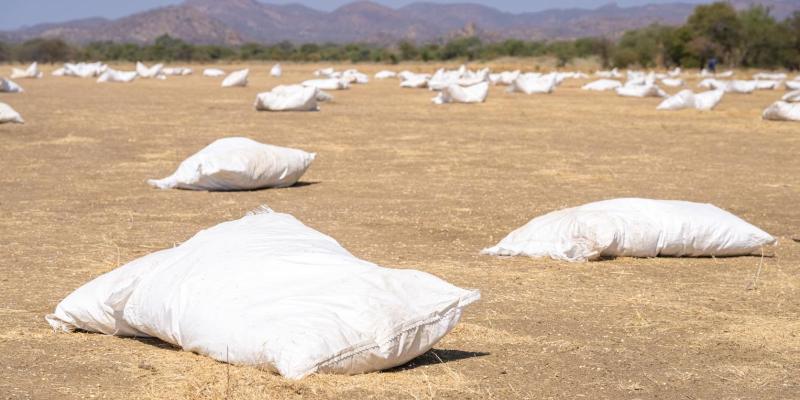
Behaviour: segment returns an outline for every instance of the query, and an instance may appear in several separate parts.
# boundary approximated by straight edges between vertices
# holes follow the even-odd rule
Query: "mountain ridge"
[[[22,41],[34,38],[60,38],[73,43],[84,43],[100,40],[141,43],[150,42],[164,33],[196,44],[238,45],[247,42],[275,43],[285,41],[297,43],[322,42],[344,43],[357,42],[384,44],[404,40],[422,42],[442,39],[475,27],[492,41],[511,38],[531,40],[572,39],[579,37],[594,36],[618,37],[622,32],[656,23],[674,25],[683,23],[696,5],[678,2],[625,7],[612,3],[593,9],[553,9],[536,12],[512,13],[475,3],[442,3],[419,2],[393,8],[366,0],[353,1],[329,12],[320,11],[300,4],[272,4],[251,0],[187,0],[180,4],[152,9],[117,19],[89,18],[58,23],[47,23],[0,33],[7,40]],[[794,11],[800,11],[800,0],[730,0],[735,7],[743,8],[756,3],[771,7],[777,17],[784,18]]]

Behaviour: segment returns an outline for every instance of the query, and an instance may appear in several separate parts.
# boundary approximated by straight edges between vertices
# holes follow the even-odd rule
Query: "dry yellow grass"
[[[253,65],[251,84],[248,88],[220,89],[218,79],[195,76],[102,85],[89,80],[50,77],[20,81],[27,93],[0,97],[22,113],[28,123],[0,127],[0,398],[282,399],[287,398],[612,398],[795,398],[800,392],[800,244],[795,242],[800,224],[800,124],[762,122],[760,112],[783,92],[728,95],[715,112],[656,112],[657,99],[624,99],[609,93],[587,93],[576,89],[582,82],[569,82],[548,97],[509,94],[492,87],[487,104],[432,106],[430,91],[398,89],[396,80],[377,81],[339,93],[317,113],[256,113],[251,107],[256,94],[276,84],[306,80],[318,65],[286,65],[284,79],[268,78],[269,65]],[[336,238],[355,255],[383,265],[429,271],[459,286],[482,289],[483,300],[468,310],[462,324],[430,353],[397,370],[360,376],[316,376],[295,383],[255,368],[230,366],[150,340],[131,340],[94,334],[54,334],[42,319],[63,297],[83,283],[134,258],[181,241],[201,229],[238,216],[264,203]],[[756,290],[748,290],[761,258],[620,260],[570,265],[550,260],[502,259],[480,256],[478,252],[539,213],[619,195],[714,202],[780,237],[780,244],[767,252]],[[153,190],[144,179],[165,177],[184,158],[216,138],[240,134],[264,142],[301,148],[320,154],[299,187],[232,194]],[[417,71],[432,71],[432,65],[403,65]],[[384,66],[358,66],[372,74]]]

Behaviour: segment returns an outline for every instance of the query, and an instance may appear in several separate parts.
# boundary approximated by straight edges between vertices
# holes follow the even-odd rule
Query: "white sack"
[[[623,198],[590,203],[582,206],[555,211],[536,218],[510,234],[493,247],[482,250],[483,255],[546,257],[560,260],[576,262],[598,259],[604,257],[645,257],[670,256],[674,257],[731,256],[754,254],[763,246],[775,243],[775,239],[764,231],[729,213],[712,205],[681,201]]]
[[[78,64],[65,63],[63,70],[64,76],[87,78],[97,77],[108,70],[108,66],[100,62],[94,63],[76,63]]]
[[[779,88],[781,81],[769,80],[756,80],[755,83],[756,90],[775,90]]]
[[[38,70],[38,62],[33,62],[28,68],[23,70],[16,68],[12,68],[11,79],[38,79],[43,77],[43,73]]]
[[[287,86],[281,85],[272,89],[272,91],[258,94],[256,99],[255,106],[256,110],[263,111],[316,111],[319,109],[317,103],[319,90],[315,87],[308,87],[300,85],[291,85]]]
[[[334,78],[328,78],[326,79],[315,79],[309,80],[302,82],[302,86],[307,86],[314,87],[321,90],[344,90],[349,88],[348,83],[340,79]]]
[[[167,76],[185,76],[190,75],[194,72],[191,68],[183,67],[168,67],[166,68],[162,68],[161,73]]]
[[[524,74],[517,77],[512,83],[507,90],[508,93],[519,92],[530,95],[531,94],[548,94],[553,92],[557,84],[557,79],[555,74],[550,74],[541,76]]]
[[[249,69],[244,69],[237,71],[233,72],[226,77],[221,84],[221,87],[225,88],[234,87],[243,87],[247,86],[248,82]]]
[[[374,75],[375,79],[383,80],[385,79],[394,78],[398,75],[395,72],[386,70],[384,70],[379,72]]]
[[[666,78],[661,80],[661,83],[669,87],[680,87],[685,85],[684,81],[680,79],[670,78]]]
[[[619,96],[628,97],[665,97],[668,95],[656,85],[631,85],[617,88],[616,92]]]
[[[271,68],[270,73],[270,75],[273,77],[281,77],[282,75],[282,68],[280,64],[276,64]]]
[[[100,76],[97,80],[98,83],[114,82],[119,83],[128,83],[133,81],[137,78],[138,74],[136,71],[117,71],[112,69],[108,69],[100,75]]]
[[[785,73],[765,73],[761,72],[763,73],[758,73],[753,76],[753,79],[758,80],[775,80],[779,81],[784,80],[788,77]]]
[[[666,74],[671,78],[676,78],[680,76],[682,72],[681,68],[679,67],[677,67],[671,71],[670,71]]]
[[[464,308],[481,297],[479,292],[461,289],[425,272],[384,268],[353,256],[333,239],[305,225],[290,215],[277,213],[262,208],[238,220],[226,222],[200,232],[179,246],[151,254],[101,276],[79,288],[62,301],[45,320],[57,331],[85,330],[123,336],[153,336],[189,351],[209,356],[219,361],[255,366],[279,373],[289,379],[300,379],[314,373],[358,374],[391,368],[405,363],[428,351],[459,322]]]
[[[717,77],[725,78],[729,78],[734,76],[734,71],[730,70],[724,72],[716,74]]]
[[[623,86],[620,81],[608,79],[601,79],[585,84],[582,88],[582,90],[597,91],[604,91],[616,89]]]
[[[317,154],[295,149],[263,144],[247,138],[239,137],[231,137],[217,140],[182,162],[176,171],[169,177],[159,180],[148,180],[149,185],[162,189],[179,189],[216,191],[247,190],[275,187],[288,187],[294,185],[305,172]]]
[[[157,64],[149,68],[141,62],[136,62],[136,72],[141,78],[150,79],[156,78],[160,75],[163,68],[163,64]]]
[[[455,84],[449,86],[443,89],[432,101],[435,104],[458,103],[480,103],[484,102],[488,94],[489,84],[487,81],[482,83],[467,87],[463,87]]]
[[[225,73],[223,70],[214,68],[208,68],[203,70],[203,76],[210,77],[220,77],[225,75]]]
[[[785,94],[782,98],[783,101],[790,102],[800,102],[800,90],[796,90]]]
[[[783,121],[796,121],[800,122],[800,103],[796,102],[792,103],[784,101],[777,101],[764,110],[762,116],[764,120]]]
[[[0,78],[0,92],[13,93],[20,93],[24,92],[24,89],[16,83],[10,80],[11,79]]]
[[[429,77],[426,75],[414,75],[412,76],[408,76],[400,82],[400,88],[426,88],[427,86]]]
[[[724,90],[714,90],[696,94],[690,90],[686,89],[681,91],[675,95],[667,98],[656,108],[659,110],[679,110],[684,109],[711,110],[719,103],[724,95]]]
[[[800,90],[800,81],[785,81],[784,84],[785,85],[787,90]]]
[[[0,103],[0,124],[5,123],[24,123],[24,121],[19,113],[12,108],[8,105],[4,103]]]

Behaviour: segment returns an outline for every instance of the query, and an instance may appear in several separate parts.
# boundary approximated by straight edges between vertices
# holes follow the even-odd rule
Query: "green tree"
[[[687,26],[693,34],[692,44],[690,48],[703,63],[711,57],[717,57],[728,62],[732,62],[734,50],[739,46],[742,39],[742,29],[741,22],[735,10],[731,4],[724,2],[718,2],[707,5],[697,6],[687,22]]]

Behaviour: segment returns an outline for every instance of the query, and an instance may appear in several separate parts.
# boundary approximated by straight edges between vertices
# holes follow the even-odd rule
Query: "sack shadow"
[[[389,369],[382,371],[385,373],[401,372],[415,369],[424,366],[441,364],[445,364],[449,362],[487,356],[491,354],[487,352],[474,352],[446,349],[432,349],[427,352],[419,356],[405,364]]]

